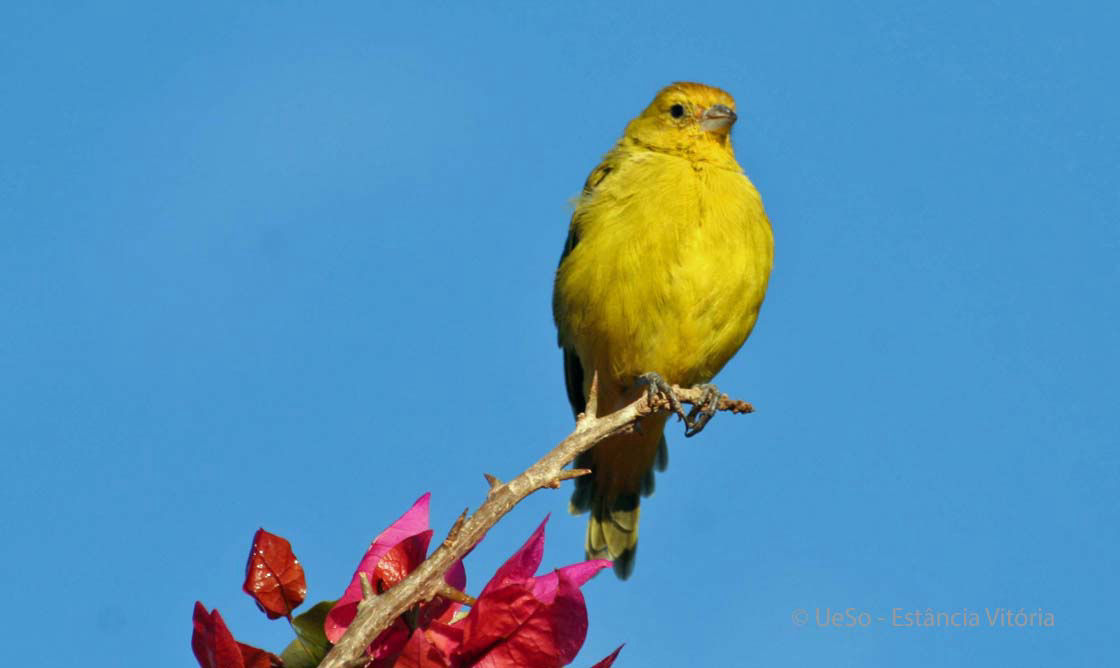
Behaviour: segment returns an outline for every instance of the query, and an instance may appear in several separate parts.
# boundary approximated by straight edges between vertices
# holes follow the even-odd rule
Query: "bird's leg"
[[[685,437],[690,437],[698,434],[715,414],[719,406],[722,394],[714,384],[704,383],[692,387],[702,392],[702,398],[700,402],[694,404],[688,415],[684,418],[686,425]]]
[[[647,372],[637,377],[638,382],[643,383],[647,385],[647,398],[650,402],[659,394],[663,395],[669,403],[672,410],[677,415],[689,425],[689,419],[685,412],[681,403],[670,385],[657,372]]]

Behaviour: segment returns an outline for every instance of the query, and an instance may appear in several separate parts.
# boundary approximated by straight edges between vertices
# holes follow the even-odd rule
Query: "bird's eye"
[[[685,110],[682,104],[675,104],[670,107],[669,111],[670,115],[674,118],[680,118],[684,116]]]

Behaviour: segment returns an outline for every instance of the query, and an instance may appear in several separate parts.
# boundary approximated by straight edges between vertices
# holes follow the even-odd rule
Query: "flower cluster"
[[[585,639],[588,623],[584,600],[579,588],[599,571],[611,565],[609,561],[594,560],[572,565],[541,576],[535,575],[543,557],[545,519],[522,547],[501,566],[465,615],[456,615],[459,605],[438,597],[403,616],[377,638],[368,650],[376,668],[448,668],[520,666],[561,667],[573,660]],[[398,520],[374,540],[353,577],[349,587],[326,619],[327,638],[336,643],[352,619],[361,596],[359,573],[366,573],[378,593],[397,583],[423,561],[432,533],[429,527],[429,495],[424,495]],[[466,579],[460,562],[445,575],[445,582],[457,589],[462,589]]]
[[[497,571],[466,612],[459,603],[440,597],[414,606],[386,629],[367,647],[368,665],[373,668],[560,668],[573,660],[584,642],[588,626],[587,611],[580,587],[611,562],[592,559],[537,576],[543,553],[545,519],[527,540]],[[245,589],[271,618],[287,616],[299,636],[280,657],[235,641],[216,610],[211,613],[197,603],[192,646],[202,668],[278,668],[286,665],[315,666],[354,620],[362,597],[361,574],[365,574],[377,595],[389,590],[424,562],[433,533],[429,525],[429,494],[425,494],[401,517],[373,540],[340,599],[315,606],[312,610],[292,620],[291,610],[302,602],[306,590],[302,569],[285,540],[261,530],[255,538],[248,565]],[[460,561],[443,576],[448,586],[462,592],[467,575]],[[622,647],[593,667],[609,668]]]

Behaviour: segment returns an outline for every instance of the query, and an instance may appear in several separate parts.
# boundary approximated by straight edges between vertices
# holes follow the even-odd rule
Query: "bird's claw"
[[[682,404],[671,386],[657,372],[649,372],[639,376],[638,381],[647,384],[647,400],[652,401],[660,394],[667,400],[673,413],[677,414],[686,425],[685,437],[690,437],[699,433],[716,413],[723,395],[715,385],[706,383],[694,386],[702,393],[701,400],[693,405],[690,411],[686,414]]]
[[[694,405],[685,418],[686,427],[685,436],[690,437],[699,433],[716,413],[723,395],[714,384],[705,383],[693,387],[702,391],[702,400]]]
[[[638,381],[647,385],[647,400],[652,402],[656,398],[658,394],[664,396],[669,403],[672,411],[680,417],[686,424],[690,424],[688,416],[685,412],[683,406],[670,385],[657,372],[648,372],[638,376]]]

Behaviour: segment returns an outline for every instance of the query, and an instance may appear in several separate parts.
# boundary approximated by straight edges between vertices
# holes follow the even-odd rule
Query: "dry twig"
[[[488,474],[484,474],[490,486],[486,500],[469,518],[466,510],[458,519],[441,545],[407,578],[380,595],[373,595],[363,574],[364,598],[352,623],[321,664],[319,668],[356,668],[369,662],[365,650],[378,634],[414,605],[441,595],[466,602],[471,599],[461,592],[449,592],[443,577],[449,568],[485,536],[486,532],[518,503],[536,490],[547,487],[558,488],[562,481],[590,473],[585,469],[563,469],[576,457],[611,435],[631,429],[639,418],[658,412],[670,410],[670,402],[660,394],[650,398],[645,394],[629,405],[607,416],[595,417],[597,391],[593,383],[586,413],[579,415],[574,432],[523,473],[505,483]],[[753,407],[745,401],[733,400],[723,395],[717,410],[738,413],[752,413]],[[680,402],[694,405],[704,400],[702,391],[673,387]]]

